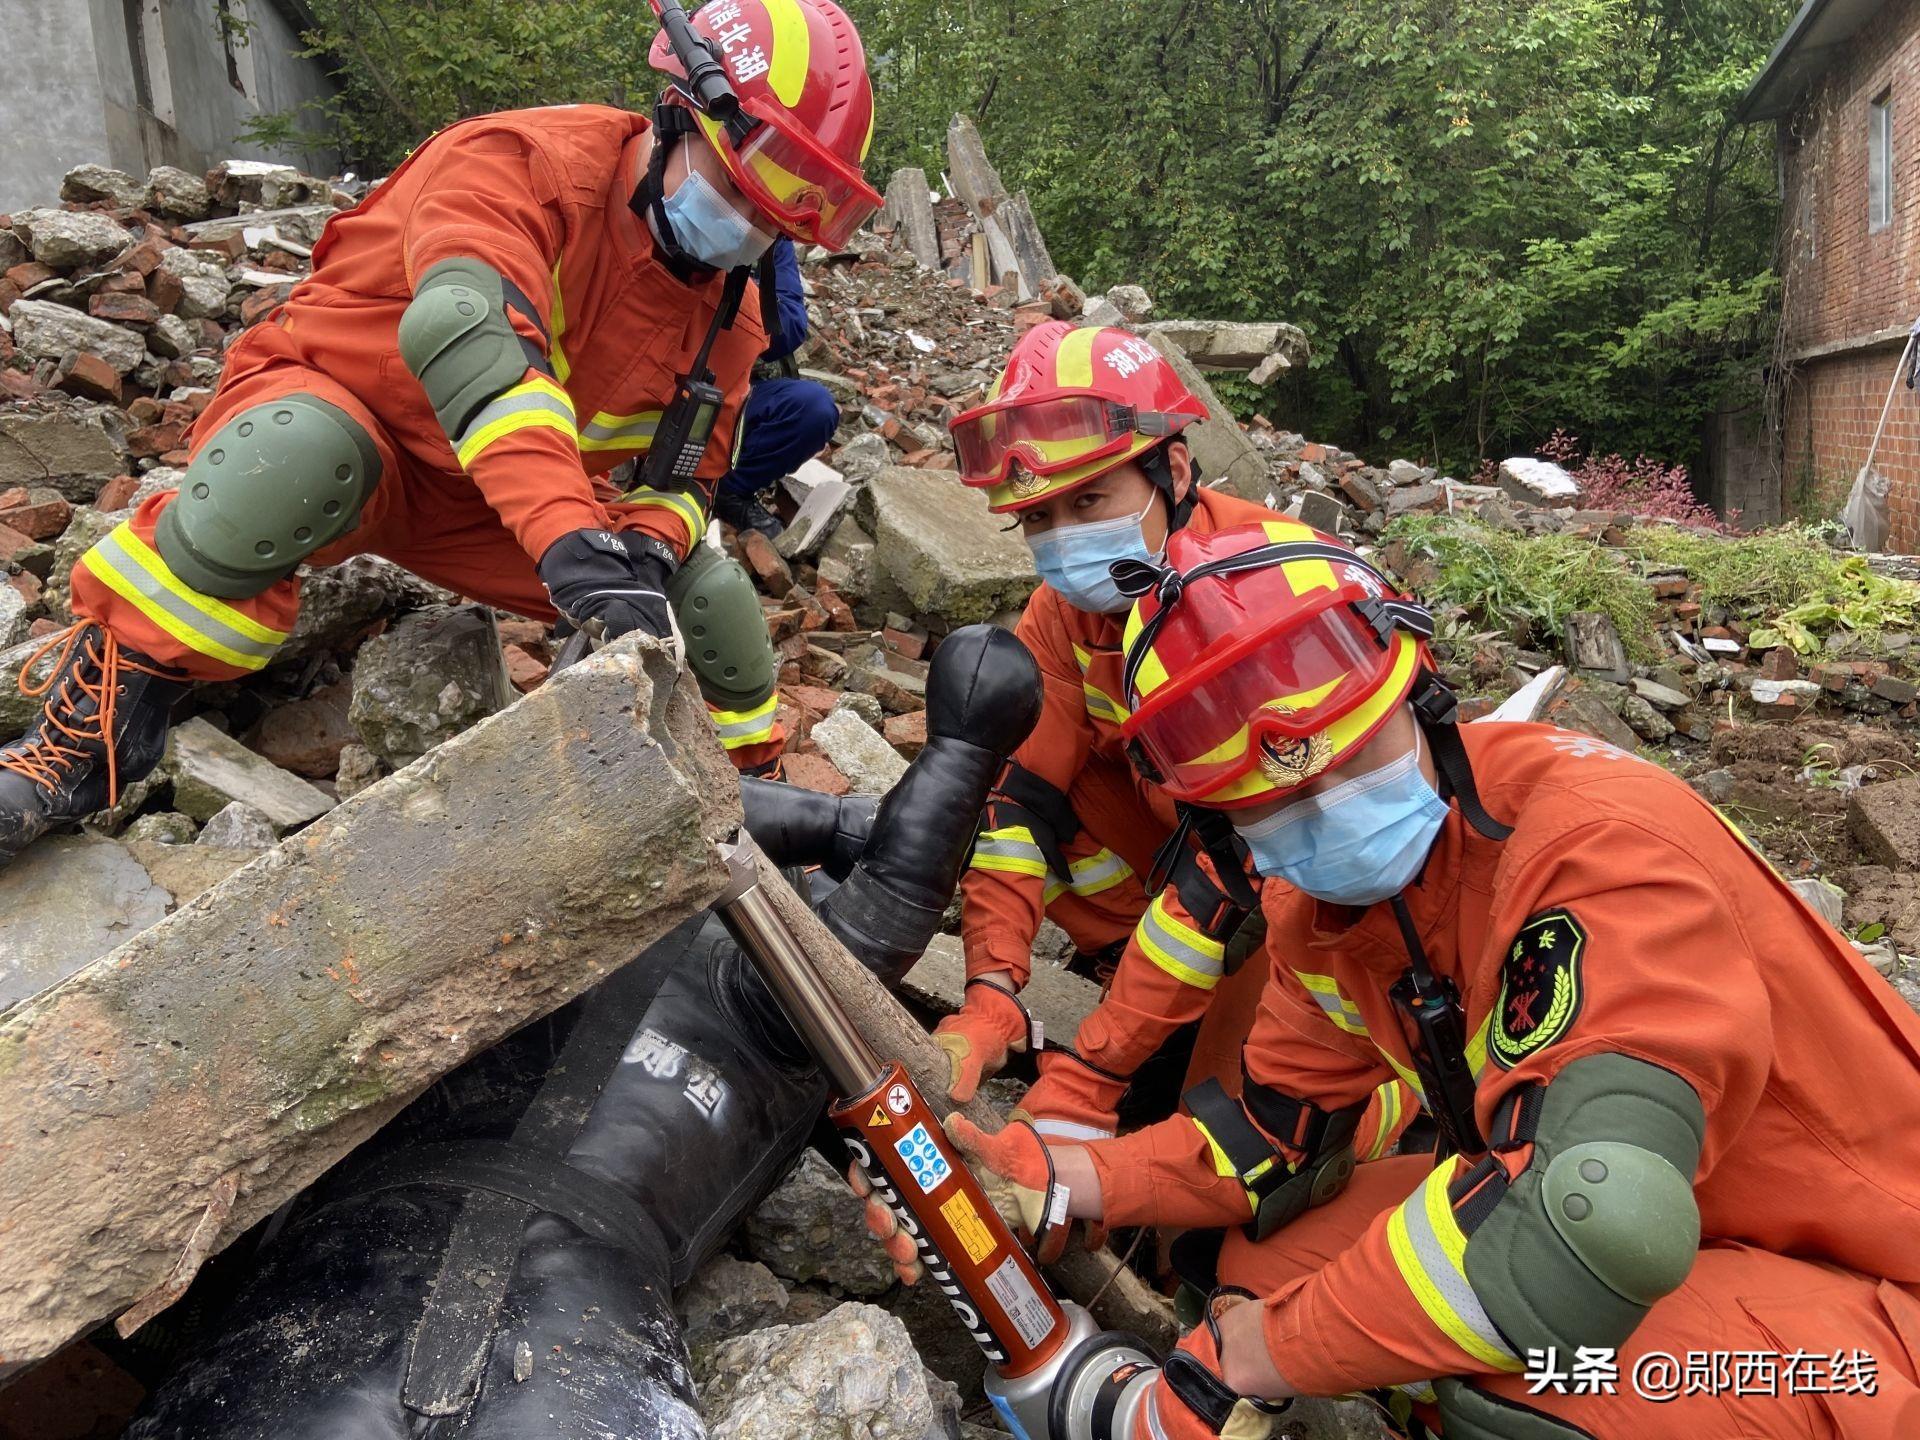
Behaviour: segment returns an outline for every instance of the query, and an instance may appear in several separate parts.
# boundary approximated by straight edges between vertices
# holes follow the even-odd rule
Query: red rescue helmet
[[[1262,803],[1352,758],[1409,697],[1423,668],[1434,621],[1426,608],[1398,593],[1381,573],[1341,542],[1297,522],[1278,518],[1201,535],[1185,528],[1170,536],[1164,566],[1135,565],[1121,586],[1139,597],[1124,630],[1124,695],[1130,714],[1121,727],[1136,767],[1175,799],[1226,810]]]
[[[1172,366],[1147,342],[1119,328],[1075,327],[1060,320],[1038,325],[1019,340],[984,403],[950,422],[962,480],[969,486],[988,488],[991,512],[1016,511],[1078,486],[1143,454],[1207,415],[1204,405],[1187,389]]]
[[[692,29],[721,62],[746,115],[759,123],[737,144],[727,128],[696,109],[676,83],[663,99],[686,107],[740,191],[789,237],[839,249],[881,207],[884,199],[866,182],[862,169],[872,137],[875,108],[861,41],[851,20],[834,0],[713,0],[691,16]],[[648,59],[653,68],[680,81],[687,75],[663,31],[655,37]]]

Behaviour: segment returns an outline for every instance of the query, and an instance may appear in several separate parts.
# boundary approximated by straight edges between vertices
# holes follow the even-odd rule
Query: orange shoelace
[[[0,754],[0,769],[11,770],[48,789],[55,788],[66,769],[89,758],[88,752],[58,741],[56,734],[81,745],[98,741],[104,750],[108,769],[108,808],[117,803],[119,796],[113,722],[120,671],[123,666],[158,678],[170,678],[166,672],[126,658],[112,632],[80,622],[51,637],[28,658],[19,675],[19,692],[30,699],[45,695],[40,738],[10,754]],[[99,681],[89,684],[77,670],[66,670],[75,644],[86,640],[85,656],[98,669]],[[60,650],[46,679],[36,683],[28,679],[38,664],[56,646]],[[91,700],[95,711],[77,729],[60,719],[62,710],[71,715]],[[58,692],[52,694],[54,679],[66,673]]]

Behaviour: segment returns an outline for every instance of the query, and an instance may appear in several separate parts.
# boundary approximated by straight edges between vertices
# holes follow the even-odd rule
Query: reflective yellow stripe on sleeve
[[[599,411],[581,431],[580,446],[582,451],[649,450],[663,413],[656,409],[622,416]]]
[[[1401,1088],[1399,1082],[1389,1080],[1375,1090],[1378,1125],[1375,1136],[1366,1153],[1358,1157],[1362,1161],[1379,1159],[1394,1140],[1394,1130],[1400,1119],[1402,1111]]]
[[[471,418],[454,441],[455,455],[463,470],[470,469],[473,462],[489,447],[506,436],[528,428],[544,428],[559,431],[576,445],[579,439],[571,397],[553,380],[537,373],[498,395]]]
[[[1083,691],[1088,715],[1118,725],[1128,719],[1128,712],[1122,704],[1087,680],[1093,660],[1090,653],[1078,645],[1073,645],[1073,653],[1083,676]]]
[[[760,705],[745,710],[731,711],[709,707],[709,713],[724,748],[731,750],[769,742],[776,723],[779,697],[776,692]]]
[[[1248,1180],[1256,1178],[1271,1167],[1272,1161],[1266,1162],[1250,1176],[1243,1177],[1225,1151],[1204,1124],[1191,1117],[1187,1117],[1208,1145],[1215,1170],[1219,1176],[1235,1180],[1245,1186]],[[1252,1191],[1248,1188],[1247,1196],[1251,1213],[1257,1213],[1259,1201]]]
[[[1108,849],[1103,848],[1091,855],[1069,862],[1071,880],[1063,882],[1049,870],[1044,902],[1049,905],[1062,894],[1070,892],[1083,898],[1090,897],[1118,885],[1134,873],[1125,861]]]
[[[1048,864],[1029,827],[1016,825],[983,832],[976,841],[970,868],[1042,878],[1048,876]]]
[[[1164,893],[1155,898],[1136,926],[1134,938],[1141,948],[1157,965],[1185,983],[1208,991],[1217,985],[1225,970],[1225,945],[1208,937],[1172,915],[1166,907]]]
[[[563,260],[557,260],[553,268],[549,320],[551,332],[549,359],[557,379],[564,385],[570,375],[570,365],[561,342],[567,325],[561,282],[561,269]]]
[[[670,510],[682,520],[689,534],[689,545],[698,544],[704,536],[707,526],[707,515],[696,496],[686,491],[664,491],[641,487],[628,492],[621,497],[622,503],[639,506],[654,506]]]
[[[1447,1191],[1453,1165],[1451,1159],[1435,1169],[1426,1180],[1390,1217],[1387,1231],[1390,1248],[1400,1274],[1426,1316],[1462,1350],[1490,1368],[1515,1374],[1524,1368],[1520,1358],[1499,1333],[1467,1279],[1463,1261],[1467,1240],[1454,1217]]]
[[[1365,1036],[1369,1033],[1357,1007],[1341,990],[1335,979],[1330,976],[1295,970],[1294,974],[1314,1000],[1333,1023],[1347,1033]]]
[[[88,573],[126,600],[163,631],[196,652],[249,672],[264,668],[287,638],[287,633],[269,628],[216,598],[194,590],[172,572],[162,557],[135,533],[129,524],[122,523],[83,554],[78,562]]]

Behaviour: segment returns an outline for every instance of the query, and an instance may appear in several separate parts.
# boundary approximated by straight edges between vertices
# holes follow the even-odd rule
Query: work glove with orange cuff
[[[1087,1143],[1113,1138],[1117,1131],[1117,1108],[1131,1080],[1104,1070],[1064,1047],[1044,1050],[1038,1059],[1039,1077],[1021,1100],[1021,1110],[1033,1118],[1035,1130],[1048,1142]]]
[[[934,1041],[947,1053],[951,1069],[949,1093],[954,1101],[964,1104],[975,1096],[981,1082],[997,1073],[1005,1065],[1009,1052],[1023,1052],[1038,1043],[1037,1025],[1013,992],[989,980],[977,978],[966,983],[961,1011],[940,1021],[933,1034]]]
[[[1206,1315],[1169,1356],[1144,1402],[1151,1412],[1150,1434],[1163,1440],[1262,1440],[1275,1434],[1275,1416],[1285,1409],[1289,1401],[1274,1402],[1242,1396],[1227,1385],[1222,1374],[1220,1316],[1233,1307],[1256,1299],[1250,1292],[1238,1289],[1219,1289],[1209,1297]]]
[[[947,1134],[976,1168],[988,1170],[1010,1182],[1019,1214],[1005,1217],[1030,1235],[1030,1249],[1040,1263],[1050,1263],[1064,1252],[1071,1229],[1066,1188],[1057,1184],[1049,1149],[1026,1120],[1013,1120],[997,1133],[989,1135],[957,1112],[945,1121]],[[848,1171],[849,1186],[866,1200],[865,1219],[869,1230],[886,1250],[901,1281],[915,1284],[924,1272],[914,1241],[901,1229],[891,1210],[874,1194],[870,1183],[856,1163]]]

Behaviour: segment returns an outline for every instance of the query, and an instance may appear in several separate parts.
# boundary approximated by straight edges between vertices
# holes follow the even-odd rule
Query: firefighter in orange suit
[[[1131,567],[1125,682],[1131,753],[1170,793],[1228,815],[1265,876],[1270,970],[1237,1098],[1203,1084],[1180,1116],[1117,1140],[1062,1147],[1017,1124],[989,1137],[956,1117],[952,1133],[989,1166],[1089,1219],[1229,1229],[1217,1255],[1218,1292],[1178,1364],[1138,1380],[1133,1436],[1260,1435],[1285,1396],[1380,1390],[1451,1440],[1806,1437],[1887,1440],[1920,1434],[1920,1017],[1683,781],[1610,745],[1540,724],[1453,725],[1451,697],[1427,666],[1428,615],[1343,546],[1267,525],[1173,538],[1165,565]],[[1438,1161],[1407,1156],[1354,1166],[1347,1137],[1365,1099],[1387,1074],[1417,1085],[1445,1140]]]
[[[676,608],[721,737],[743,769],[778,759],[773,664],[757,602],[738,567],[703,544],[714,482],[726,472],[752,365],[766,345],[748,272],[778,234],[839,246],[880,204],[860,173],[872,127],[872,96],[857,32],[834,0],[715,0],[692,20],[741,101],[738,119],[724,126],[693,106],[663,34],[650,57],[673,81],[650,120],[612,107],[566,106],[489,115],[455,124],[426,142],[360,205],[331,219],[290,301],[232,345],[215,398],[197,424],[183,486],[154,497],[79,560],[72,579],[76,627],[64,635],[42,715],[24,739],[0,750],[0,864],[46,830],[99,809],[159,759],[171,705],[189,681],[239,678],[268,665],[299,614],[298,568],[376,552],[464,595],[531,616],[670,636]],[[711,437],[674,451],[683,463],[651,486],[618,494],[604,477],[623,461],[648,454],[682,379],[705,370],[718,399],[704,407]]]
[[[935,1037],[951,1058],[953,1096],[962,1100],[1031,1039],[1028,1015],[1016,997],[1029,980],[1031,947],[1044,911],[1087,953],[1125,943],[1106,995],[1067,1046],[1062,1035],[1039,1050],[1041,1077],[1023,1102],[1044,1135],[1081,1141],[1114,1134],[1116,1110],[1134,1072],[1180,1027],[1206,1013],[1225,974],[1228,941],[1255,901],[1240,858],[1222,845],[1170,845],[1171,881],[1147,893],[1157,853],[1181,827],[1170,797],[1134,776],[1123,755],[1120,638],[1127,599],[1114,587],[1110,566],[1160,553],[1172,533],[1211,534],[1224,526],[1273,517],[1264,507],[1200,487],[1182,432],[1207,412],[1150,345],[1124,330],[1049,322],[1022,336],[986,401],[951,424],[963,480],[987,490],[991,512],[1012,515],[1031,547],[1042,579],[1015,631],[1039,662],[1044,682],[1043,716],[1002,777],[985,814],[962,892],[967,981],[963,1010],[940,1023]],[[1389,1085],[1363,1139],[1363,1153],[1382,1153],[1411,1113]],[[1244,1035],[1255,990],[1237,1027]]]

